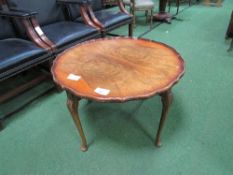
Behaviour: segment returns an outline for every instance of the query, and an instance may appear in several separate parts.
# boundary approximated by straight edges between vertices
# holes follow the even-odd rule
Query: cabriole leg
[[[79,134],[81,138],[82,143],[81,146],[81,151],[83,151],[83,152],[88,150],[88,148],[86,140],[82,127],[80,119],[78,113],[78,107],[79,101],[80,99],[76,97],[72,94],[69,92],[67,92],[67,106],[70,112],[74,122],[79,132]]]
[[[167,91],[162,93],[161,95],[162,107],[162,112],[160,121],[159,126],[157,133],[156,140],[155,142],[156,146],[160,147],[161,145],[161,143],[160,138],[163,126],[167,117],[168,111],[170,106],[172,102],[172,94],[171,90],[167,90]]]

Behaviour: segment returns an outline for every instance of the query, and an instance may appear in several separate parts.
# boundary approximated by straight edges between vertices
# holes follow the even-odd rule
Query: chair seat
[[[135,9],[139,9],[137,10],[142,9],[150,9],[154,7],[154,2],[150,0],[136,0],[135,3]]]
[[[131,0],[123,0],[123,3],[126,5],[130,5],[131,4]]]
[[[154,2],[151,0],[135,0],[135,9],[150,9],[154,7]],[[131,0],[123,0],[123,3],[126,5],[131,5]]]
[[[29,41],[17,38],[10,38],[8,39],[0,40],[0,74],[5,71],[12,68],[16,69],[18,65],[19,66],[24,64],[22,63],[30,62],[31,60],[38,59],[43,59],[43,56],[47,55],[46,51],[36,46],[36,45]],[[0,77],[1,79],[1,75]]]
[[[86,25],[78,23],[65,21],[61,21],[63,22],[59,22],[47,25],[42,27],[42,29],[47,37],[55,44],[58,48],[68,44],[79,40],[86,37],[91,37],[92,35],[96,35],[98,34],[98,30],[95,29]]]
[[[103,27],[108,27],[106,28],[116,25],[121,24],[125,22],[131,21],[132,19],[132,17],[124,13],[118,11],[114,12],[116,11],[101,10],[100,11],[96,11],[95,14],[96,18],[105,26]]]

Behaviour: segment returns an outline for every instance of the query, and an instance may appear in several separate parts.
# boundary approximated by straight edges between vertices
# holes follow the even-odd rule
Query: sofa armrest
[[[0,16],[8,17],[13,18],[29,18],[36,15],[38,13],[36,12],[27,12],[19,10],[14,9],[10,9],[9,11],[4,10],[0,10]]]
[[[37,12],[30,12],[25,10],[13,8],[12,8],[8,10],[0,10],[0,16],[11,18],[15,18],[19,20],[21,24],[23,24],[24,27],[29,38],[38,46],[47,50],[53,50],[55,49],[55,45],[49,40],[42,30],[36,18]]]
[[[132,16],[125,8],[124,4],[123,4],[122,0],[117,0],[118,8],[119,6],[120,11],[130,16]],[[131,3],[134,3],[134,0],[130,0]]]

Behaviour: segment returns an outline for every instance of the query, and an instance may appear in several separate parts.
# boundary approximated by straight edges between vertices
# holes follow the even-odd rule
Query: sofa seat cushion
[[[29,41],[17,38],[10,38],[6,39],[0,40],[0,73],[1,73],[9,69],[15,68],[16,67],[23,64],[24,63],[29,61],[29,62],[39,57],[43,57],[43,55],[46,55],[46,51],[36,46],[36,45]]]
[[[95,29],[84,24],[77,23],[75,22],[63,21],[61,22],[53,23],[42,27],[42,29],[45,34],[58,48],[81,39],[86,37],[90,37],[92,35],[96,35],[98,34],[98,30]]]
[[[122,24],[127,23],[132,20],[132,17],[124,13],[117,11],[101,10],[99,11],[97,11],[94,13],[97,19],[107,28],[117,25],[121,25]]]

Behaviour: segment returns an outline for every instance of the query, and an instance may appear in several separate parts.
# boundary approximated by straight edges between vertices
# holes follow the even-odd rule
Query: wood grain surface
[[[109,38],[93,40],[77,45],[60,54],[54,62],[52,69],[53,77],[56,83],[60,85],[64,89],[82,98],[93,99],[97,101],[108,101],[121,102],[135,99],[146,98],[165,91],[171,88],[181,77],[184,73],[184,62],[180,55],[172,48],[164,44],[148,40],[124,37],[119,37],[115,38]],[[77,81],[67,79],[70,74],[82,77]]]

